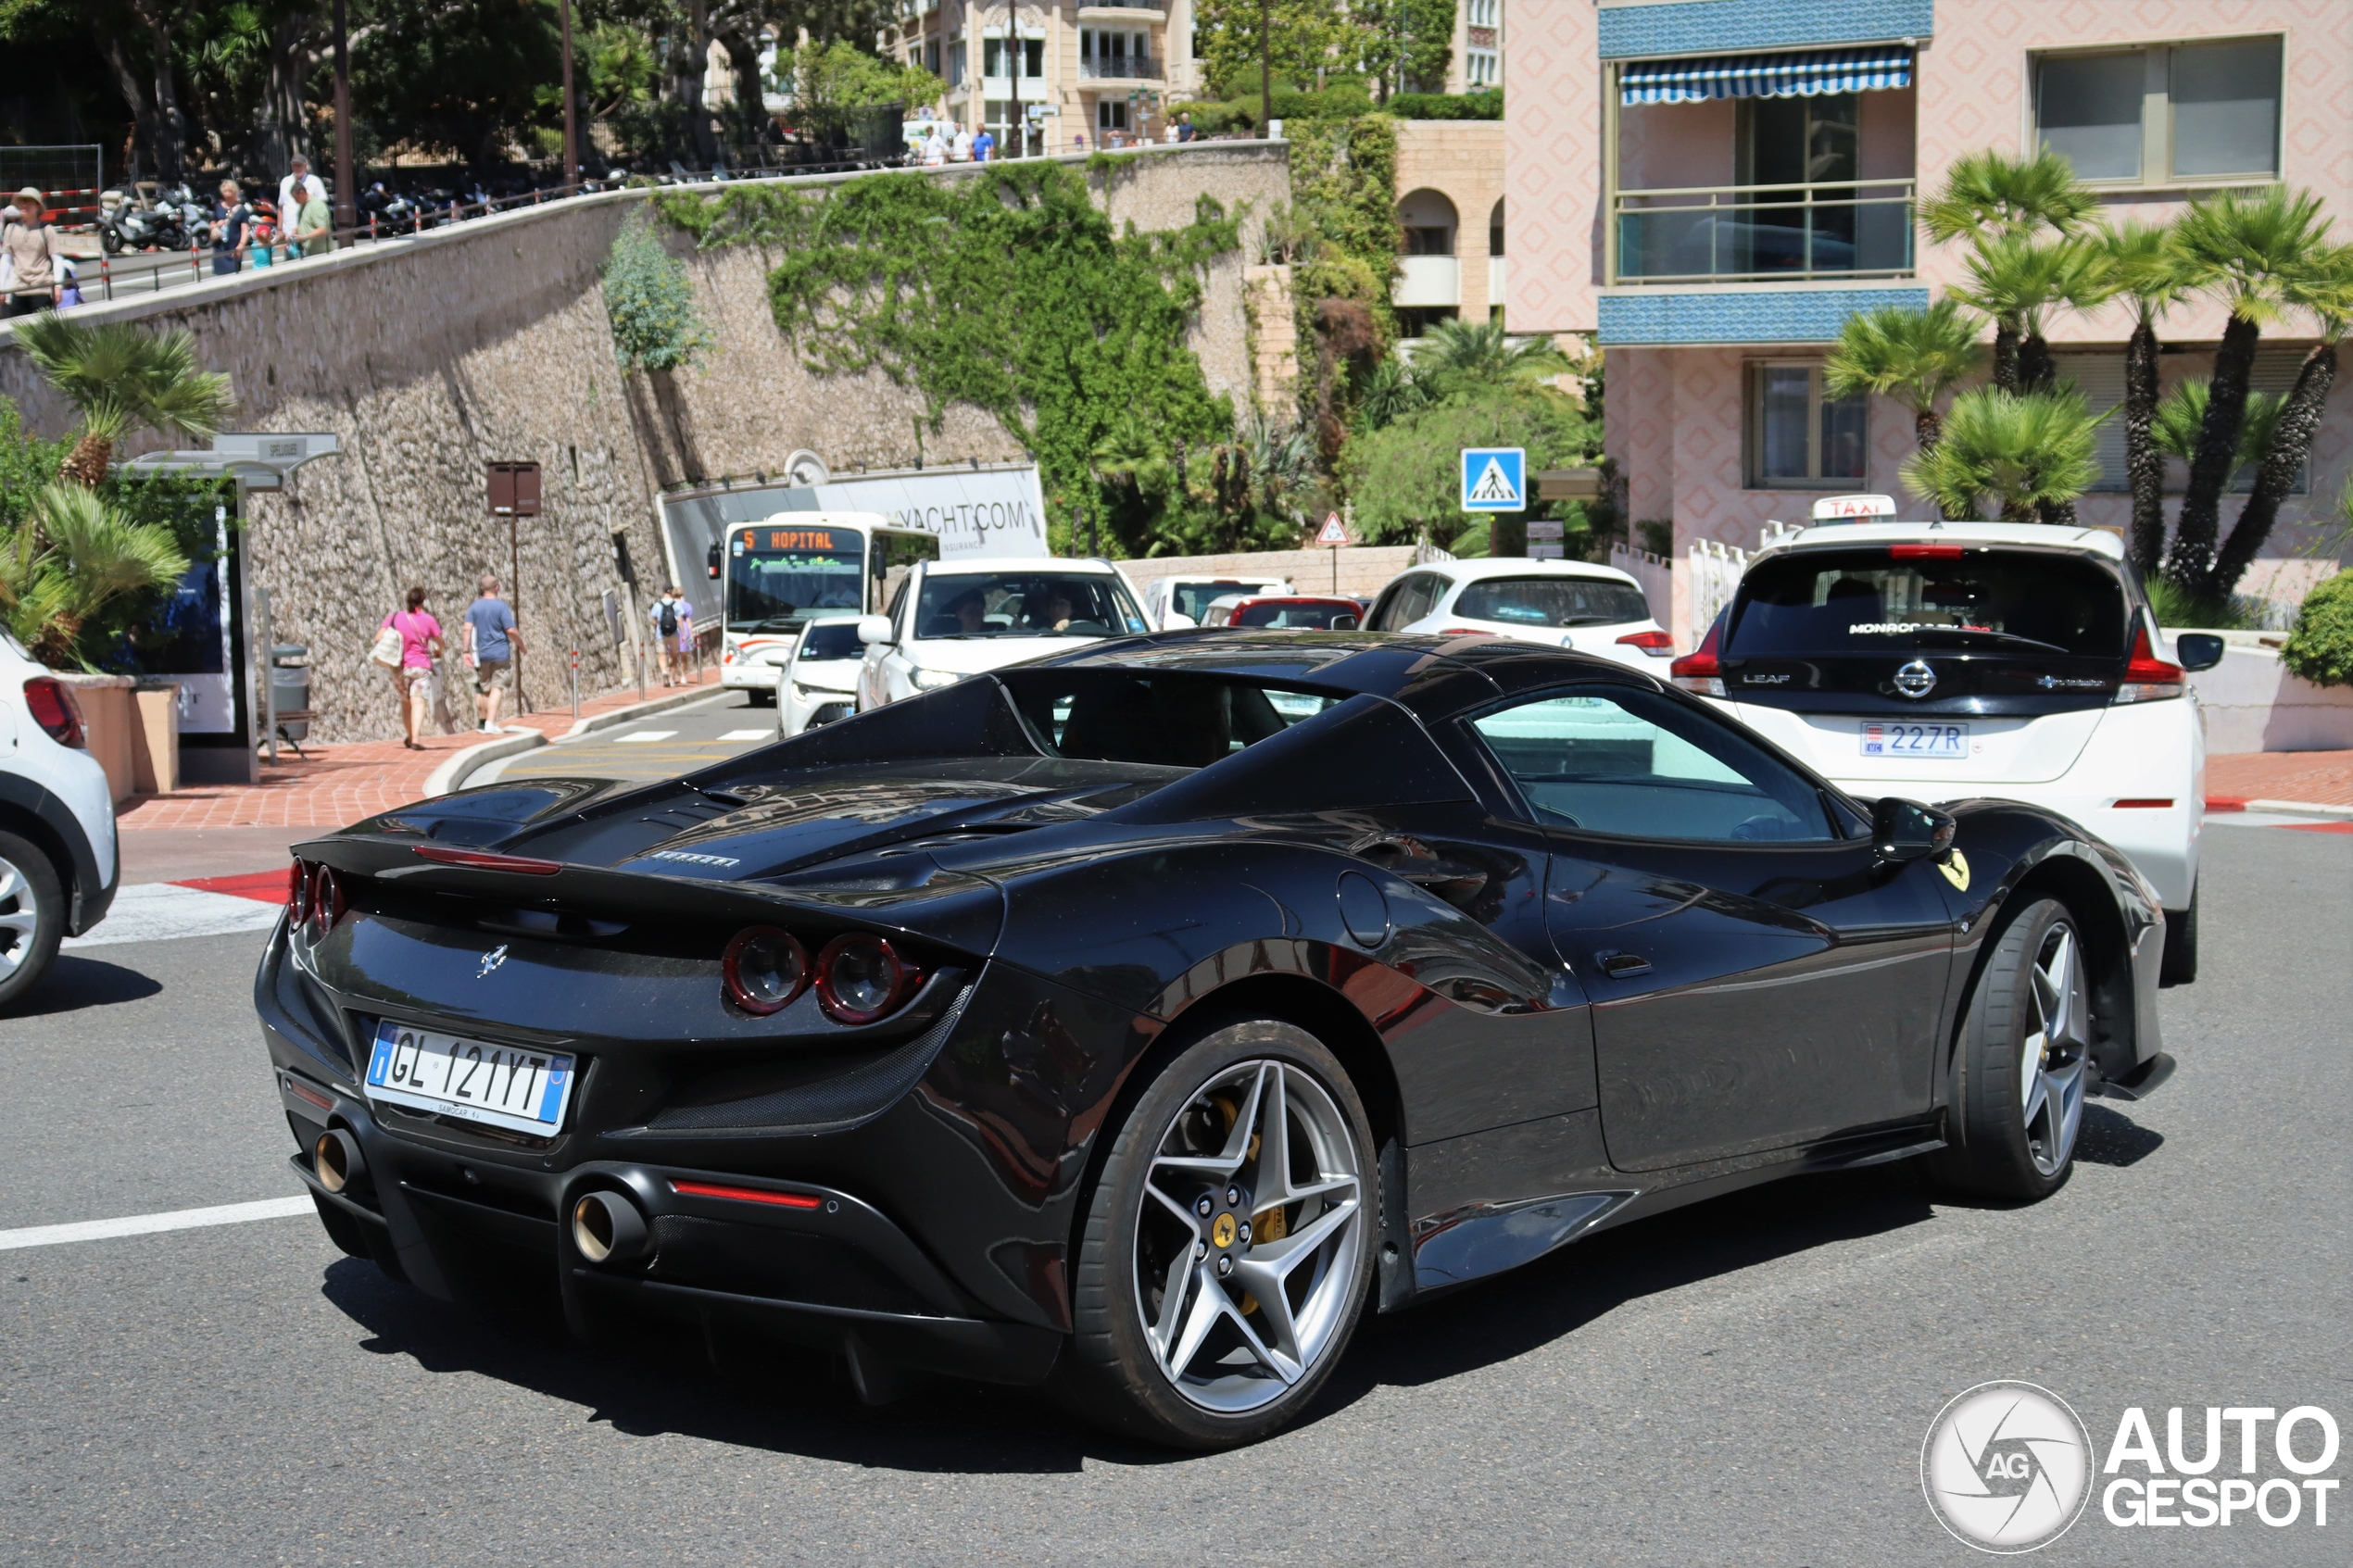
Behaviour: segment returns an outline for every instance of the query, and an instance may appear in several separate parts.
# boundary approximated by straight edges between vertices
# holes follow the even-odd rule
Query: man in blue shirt
[[[497,712],[502,693],[511,684],[513,655],[524,646],[511,607],[498,596],[498,583],[495,575],[485,574],[480,579],[480,595],[465,612],[469,661],[472,666],[482,733],[497,733]]]
[[[988,162],[993,157],[996,142],[991,132],[984,126],[973,140],[973,157],[975,162]]]

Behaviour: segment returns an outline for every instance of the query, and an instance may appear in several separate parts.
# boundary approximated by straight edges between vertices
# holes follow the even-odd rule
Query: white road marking
[[[308,1196],[85,1222],[0,1231],[0,1250],[5,1250],[292,1217],[315,1212],[314,1201]]]
[[[774,729],[739,729],[727,732],[717,738],[723,742],[752,741],[774,738],[775,734]]]
[[[100,946],[263,930],[273,926],[282,911],[278,907],[250,898],[164,884],[130,884],[120,889],[107,916],[89,934],[62,940],[61,947],[69,950]]]
[[[679,733],[673,730],[659,730],[655,731],[639,731],[623,734],[614,738],[617,743],[654,742],[671,738]]]

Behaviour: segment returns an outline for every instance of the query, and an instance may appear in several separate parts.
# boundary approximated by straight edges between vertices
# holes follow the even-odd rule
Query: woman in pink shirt
[[[443,652],[443,633],[435,619],[423,609],[427,591],[419,585],[407,591],[405,609],[389,615],[383,624],[397,632],[402,639],[402,663],[393,675],[396,701],[400,708],[405,732],[404,745],[410,749],[423,749],[418,736],[425,720],[428,696],[427,678],[431,675],[434,661]]]

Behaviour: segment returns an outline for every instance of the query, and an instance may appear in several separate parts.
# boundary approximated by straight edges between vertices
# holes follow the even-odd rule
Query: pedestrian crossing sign
[[[1521,448],[1468,448],[1461,450],[1461,507],[1465,512],[1512,512],[1526,509],[1525,451]]]

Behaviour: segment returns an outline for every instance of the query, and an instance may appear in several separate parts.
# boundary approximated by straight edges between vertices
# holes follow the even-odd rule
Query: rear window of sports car
[[[1726,654],[1745,657],[1883,654],[1911,647],[1977,648],[2120,658],[2125,654],[2127,605],[2118,578],[2090,560],[2059,553],[1968,548],[1952,555],[1911,554],[1939,547],[1897,546],[1788,552],[1757,564],[1742,583],[1725,644]]]
[[[1344,696],[1280,688],[1211,673],[1113,670],[1000,671],[999,676],[1039,740],[1057,755],[1068,758],[1190,768],[1204,767],[1345,701]]]

